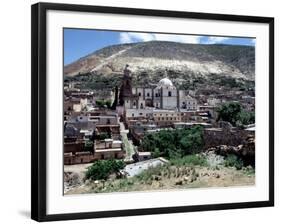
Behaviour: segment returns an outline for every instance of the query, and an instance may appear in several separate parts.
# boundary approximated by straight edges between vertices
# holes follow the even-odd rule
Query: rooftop
[[[162,87],[173,86],[173,84],[171,80],[167,78],[164,78],[160,80],[158,84],[158,87]]]

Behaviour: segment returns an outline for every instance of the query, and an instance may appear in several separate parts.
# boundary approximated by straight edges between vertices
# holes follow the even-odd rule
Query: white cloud
[[[127,34],[129,33],[121,33],[119,37],[120,42],[123,43],[127,43],[131,42],[131,39],[129,35]]]
[[[200,40],[201,36],[187,35],[179,35],[163,34],[154,34],[156,40],[167,41],[179,42],[186,43],[200,43]]]
[[[124,33],[120,33],[120,42],[123,43],[129,43],[141,41],[149,41],[154,40],[154,38],[153,34],[147,33],[138,33],[126,32],[122,32]]]
[[[144,33],[124,32],[122,33],[120,33],[120,35],[119,39],[121,43],[143,42],[148,41],[154,41],[152,40],[161,41],[169,41],[185,43],[200,43],[200,40],[201,36],[186,35],[168,34],[164,34]]]
[[[225,37],[208,37],[206,41],[203,42],[206,44],[211,44],[222,43],[227,40],[231,38]]]

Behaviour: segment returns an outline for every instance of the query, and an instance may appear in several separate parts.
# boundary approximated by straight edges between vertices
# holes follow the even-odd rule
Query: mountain
[[[161,41],[152,41],[148,42],[144,42],[128,44],[124,44],[109,46],[92,53],[64,67],[64,75],[71,77],[81,74],[86,74],[101,75],[105,77],[122,73],[125,65],[129,64],[132,75],[140,79],[144,78],[152,80],[159,80],[159,76],[163,76],[165,72],[174,79],[184,80],[188,77],[202,77],[204,78],[222,76],[223,77],[229,77],[237,79],[253,81],[255,76],[255,48],[251,46],[217,45],[189,44]]]

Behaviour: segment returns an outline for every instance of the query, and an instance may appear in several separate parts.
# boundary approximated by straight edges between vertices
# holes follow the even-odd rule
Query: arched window
[[[138,95],[141,96],[141,92],[140,91]]]
[[[148,91],[147,96],[148,97],[150,97],[150,93]]]
[[[172,95],[171,91],[169,91],[168,94],[169,97],[173,96]]]

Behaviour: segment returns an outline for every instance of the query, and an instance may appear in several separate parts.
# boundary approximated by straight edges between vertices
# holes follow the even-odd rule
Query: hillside
[[[176,78],[180,78],[181,74],[186,74],[205,77],[213,74],[227,76],[249,80],[253,80],[255,72],[255,51],[254,47],[248,46],[214,45],[188,44],[160,41],[152,41],[139,43],[117,45],[106,47],[84,57],[70,64],[65,66],[64,73],[65,76],[75,76],[79,74],[92,73],[96,74],[109,75],[122,72],[125,64],[129,64],[133,74],[137,75],[141,73],[148,73],[153,76],[166,71],[180,75]]]

